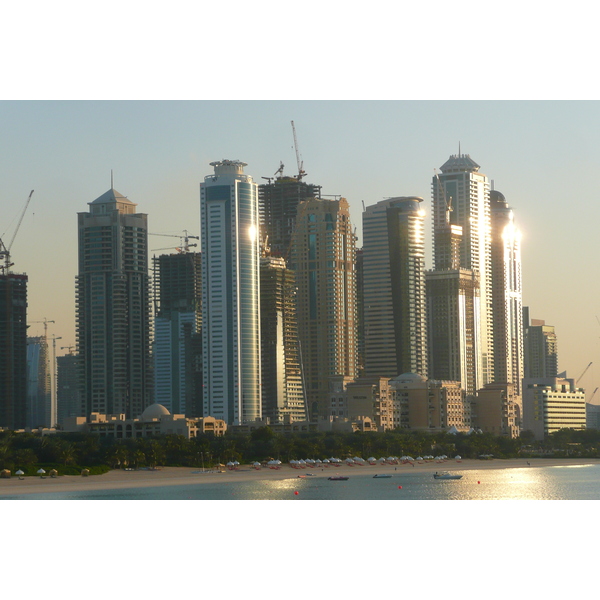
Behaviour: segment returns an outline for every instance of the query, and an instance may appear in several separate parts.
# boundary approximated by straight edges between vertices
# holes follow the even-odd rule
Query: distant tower
[[[55,425],[51,420],[51,384],[50,367],[47,336],[27,337],[27,426],[31,428],[46,427],[51,427]]]
[[[199,405],[194,400],[192,345],[193,336],[199,334],[201,325],[201,253],[182,252],[177,254],[165,254],[153,258],[154,274],[154,294],[159,308],[155,316],[154,337],[154,376],[155,382],[154,399],[174,414],[185,414],[190,417],[200,417],[192,407]]]
[[[452,156],[441,167],[441,174],[434,176],[432,184],[433,198],[433,222],[434,236],[437,229],[447,224],[458,225],[462,228],[462,237],[460,245],[460,266],[473,272],[474,276],[478,278],[479,294],[479,323],[478,348],[477,352],[481,358],[481,382],[478,387],[493,381],[494,373],[491,262],[491,233],[489,191],[489,179],[483,174],[479,173],[480,166],[467,155],[460,153]],[[448,222],[448,205],[446,201],[452,197],[452,212]],[[437,255],[437,245],[433,251]]]
[[[81,416],[81,399],[79,389],[77,384],[78,356],[74,354],[70,353],[63,356],[57,357],[57,420],[59,425],[63,427],[65,418]]]
[[[402,373],[411,372],[427,377],[427,335],[425,293],[424,248],[424,222],[425,214],[421,207],[422,197],[397,197],[384,200],[366,208],[363,214],[363,288],[365,344],[365,375],[392,378]]]
[[[302,367],[304,372],[310,419],[328,414],[330,377],[343,376],[355,379],[357,372],[356,306],[355,258],[355,236],[350,220],[349,207],[346,199],[329,200],[315,198],[302,202],[298,210],[295,232],[292,239],[290,266],[295,271],[298,290],[298,321]]]
[[[544,320],[532,319],[529,318],[529,308],[524,306],[523,311],[524,333],[524,378],[540,378],[557,377],[558,373],[557,338],[554,326],[546,325]]]
[[[12,273],[7,269],[0,277],[0,427],[5,427],[9,429],[23,429],[26,425],[26,397],[27,361],[27,275]]]
[[[521,235],[514,223],[513,212],[500,192],[492,189],[490,196],[492,236],[491,252],[492,258],[492,284],[495,381],[501,383],[512,383],[515,388],[514,392],[520,404],[522,381],[524,374],[524,356],[522,290],[521,279]]]
[[[260,295],[259,272],[259,236],[258,187],[249,175],[244,174],[245,163],[239,161],[223,160],[210,163],[214,168],[214,174],[206,176],[201,184],[202,271],[204,415],[225,420],[229,425],[255,421],[261,417]]]
[[[271,257],[267,256],[260,259],[261,325],[262,390],[262,414],[273,422],[306,420],[307,415],[299,349],[296,303],[296,285],[294,272],[287,268],[283,257]]]
[[[152,377],[150,361],[150,318],[147,231],[147,215],[134,212],[136,205],[112,188],[89,204],[90,212],[78,214],[79,253],[79,271],[76,279],[77,291],[77,347],[79,359],[83,413],[86,417],[92,412],[115,414],[125,414],[127,418],[137,418],[152,399]]]

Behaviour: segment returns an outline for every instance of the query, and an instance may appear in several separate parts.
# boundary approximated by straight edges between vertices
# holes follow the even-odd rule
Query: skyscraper
[[[79,388],[77,383],[78,359],[77,355],[70,353],[63,356],[57,357],[57,418],[58,424],[62,427],[68,417],[76,417],[81,415],[81,401]]]
[[[425,214],[421,207],[422,197],[397,197],[384,200],[368,207],[363,214],[363,301],[365,341],[365,376],[383,376],[391,378],[403,373],[416,373],[427,377],[427,338],[424,259],[424,222]]]
[[[514,393],[520,403],[522,380],[524,374],[523,317],[521,275],[521,235],[514,223],[513,212],[500,192],[491,189],[490,197],[492,236],[491,249],[492,263],[492,291],[495,382],[512,383],[515,388]]]
[[[273,257],[267,256],[260,259],[261,325],[262,389],[262,414],[273,422],[283,421],[286,417],[293,421],[303,420],[307,418],[303,380],[300,364],[296,302],[296,284],[294,272],[287,268],[283,257]]]
[[[173,414],[185,414],[191,417],[198,417],[202,415],[190,413],[194,404],[193,362],[192,357],[192,336],[200,332],[201,320],[201,254],[186,251],[176,254],[165,254],[153,258],[154,272],[154,293],[157,309],[154,325],[154,400],[164,406]]]
[[[6,269],[4,273],[0,275],[0,427],[15,429],[25,428],[26,423],[27,332],[27,275],[13,273]]]
[[[308,184],[297,177],[286,177],[280,176],[273,181],[259,186],[259,198],[261,233],[262,239],[267,239],[272,256],[281,256],[288,260],[292,236],[294,230],[298,205],[304,200],[319,196],[321,187],[313,184]]]
[[[545,320],[533,319],[529,319],[529,307],[523,307],[524,337],[524,378],[550,378],[558,376],[557,339],[554,326],[546,325]]]
[[[435,250],[435,269],[426,273],[428,321],[429,376],[434,379],[460,382],[463,389],[472,397],[482,384],[481,369],[481,357],[479,353],[479,299],[480,286],[477,273],[470,269],[460,268],[460,248],[462,237],[462,228],[457,225],[450,225],[448,215],[446,223],[435,228],[434,238]]]
[[[152,390],[150,355],[150,318],[147,231],[147,215],[134,212],[136,205],[112,188],[89,204],[89,213],[78,213],[79,267],[77,279],[77,347],[79,359],[83,414],[87,417],[92,411],[107,414],[125,414],[127,418],[134,418],[140,415],[151,400]]]
[[[261,415],[260,295],[259,290],[259,236],[258,187],[249,175],[244,174],[245,163],[239,161],[223,160],[210,163],[214,168],[214,175],[207,175],[201,185],[201,205],[203,341],[204,415],[224,420],[229,424],[239,424],[259,419]]]
[[[295,273],[298,290],[298,322],[302,368],[304,373],[310,418],[327,415],[329,406],[329,387],[330,377],[337,376],[356,377],[357,364],[356,310],[355,253],[355,236],[350,220],[349,207],[346,199],[330,200],[314,198],[302,202],[298,208],[295,231],[292,240],[290,264]]]
[[[27,427],[33,428],[42,427],[53,427],[57,423],[52,423],[51,414],[51,380],[47,338],[45,335],[37,337],[27,337]]]
[[[479,330],[477,354],[481,357],[481,368],[482,380],[478,387],[492,382],[494,377],[493,346],[492,287],[491,276],[491,225],[490,221],[489,180],[485,175],[479,172],[480,166],[467,154],[452,155],[441,167],[441,174],[433,177],[432,187],[433,195],[433,220],[434,236],[437,228],[444,227],[447,223],[462,227],[462,236],[460,244],[460,268],[471,270],[478,279],[479,293]],[[439,252],[436,246],[434,253]]]

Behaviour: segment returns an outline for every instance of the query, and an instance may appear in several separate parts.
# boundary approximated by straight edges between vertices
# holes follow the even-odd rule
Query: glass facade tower
[[[427,376],[427,335],[425,293],[424,248],[424,225],[425,213],[421,207],[422,197],[398,197],[384,200],[367,208],[363,215],[363,300],[365,343],[365,376],[392,377],[409,372]]]
[[[479,294],[479,329],[477,353],[481,361],[481,386],[490,383],[494,380],[493,315],[492,298],[491,259],[491,230],[489,193],[490,185],[487,176],[479,172],[480,166],[467,155],[459,153],[451,156],[441,167],[441,174],[434,176],[432,184],[433,198],[433,221],[434,237],[437,229],[450,225],[459,225],[462,229],[462,236],[460,244],[460,268],[472,271],[474,276],[478,278]],[[437,243],[434,251],[437,256],[438,249]]]
[[[233,425],[254,421],[261,418],[261,359],[260,336],[259,229],[258,185],[243,170],[245,163],[239,161],[223,160],[210,163],[214,168],[214,174],[206,176],[201,186],[202,292],[203,327],[202,334],[204,387],[203,392],[203,414],[222,419]]]
[[[521,235],[514,222],[513,212],[500,192],[491,189],[490,197],[492,232],[492,287],[494,326],[494,348],[495,382],[512,383],[515,387],[515,395],[521,398],[522,379],[524,375],[524,340],[521,272]]]

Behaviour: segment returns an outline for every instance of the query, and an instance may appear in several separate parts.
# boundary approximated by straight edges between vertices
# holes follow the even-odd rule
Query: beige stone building
[[[459,382],[451,381],[428,380],[423,376],[412,373],[405,373],[389,381],[391,404],[391,420],[395,428],[418,429],[432,432],[448,430],[453,427],[458,431],[468,431],[471,427],[471,410],[466,395]]]
[[[144,410],[141,416],[136,419],[126,419],[124,414],[108,415],[97,413],[92,413],[89,419],[82,417],[69,417],[65,419],[64,432],[84,432],[95,433],[101,436],[127,439],[171,434],[182,435],[189,439],[203,433],[212,433],[216,435],[223,435],[227,429],[225,421],[211,417],[205,417],[201,419],[188,419],[184,415],[176,414],[172,415],[165,407],[158,403],[154,403]]]
[[[522,419],[522,409],[515,385],[510,383],[491,383],[478,390],[474,403],[474,425],[485,433],[490,433],[497,436],[504,435],[514,438],[518,437],[520,432],[520,423]]]
[[[391,419],[391,408],[389,379],[380,377],[366,377],[352,381],[347,378],[331,378],[330,385],[330,403],[329,412],[330,416],[355,421],[366,418],[376,424],[377,430],[384,431],[393,427]]]

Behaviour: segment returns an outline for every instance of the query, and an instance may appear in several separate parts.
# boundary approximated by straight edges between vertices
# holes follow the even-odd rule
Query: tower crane
[[[10,252],[11,248],[19,229],[32,196],[34,190],[31,191],[27,200],[16,227],[9,244],[7,247],[0,237],[0,256],[4,257],[4,265],[0,265],[0,269],[6,274],[8,274],[10,268],[14,263],[10,263]]]
[[[450,214],[453,210],[452,205],[452,196],[449,201],[446,197],[445,191],[442,185],[436,170],[434,169],[435,176],[437,181],[440,192],[444,200],[446,209],[445,210],[445,221],[446,225],[450,224]]]
[[[590,362],[579,377],[576,381],[576,386],[583,377],[589,368],[589,367],[594,363]]]
[[[188,231],[183,229],[184,236],[173,234],[151,233],[148,234],[151,235],[169,237],[174,237],[179,238],[182,243],[179,247],[162,248],[153,250],[154,251],[170,249],[177,248],[181,252],[187,253],[191,247],[196,247],[198,244],[190,244],[189,241],[191,239],[201,240],[199,236],[188,235]]]
[[[280,165],[277,171],[275,172],[273,177],[264,177],[264,176],[261,178],[267,180],[270,185],[271,181],[275,178],[277,178],[278,173],[280,178],[284,175],[283,174],[284,165],[282,161],[280,161]]]
[[[44,336],[47,342],[47,336],[48,324],[51,323],[55,323],[55,321],[53,320],[47,320],[45,317],[43,320],[35,321],[29,321],[28,323],[32,324],[39,323],[43,323],[44,325]]]
[[[299,182],[307,173],[303,169],[303,161],[301,161],[297,142],[296,130],[294,125],[294,121],[292,119],[291,123],[293,132],[294,143],[294,147],[296,155],[298,170],[298,175],[297,177]]]

